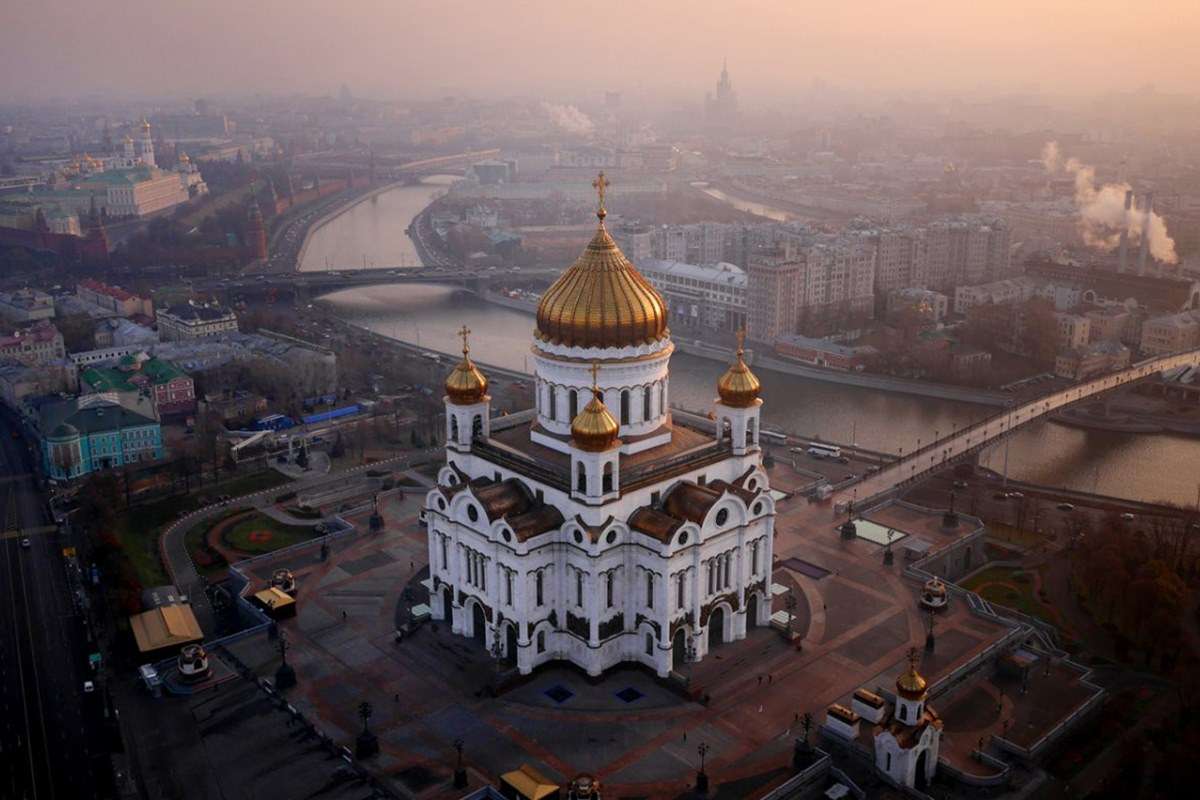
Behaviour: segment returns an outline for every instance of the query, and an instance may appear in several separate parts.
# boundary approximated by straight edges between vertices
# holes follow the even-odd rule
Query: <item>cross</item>
[[[459,335],[463,342],[463,352],[465,356],[469,351],[468,337],[471,332],[464,324],[458,332]]]
[[[744,327],[737,329],[736,335],[737,343],[737,348],[740,353],[744,351],[744,343],[746,336],[746,331]]]
[[[593,362],[590,370],[593,380],[593,389],[598,388],[598,375],[599,369],[598,362]]]
[[[593,180],[592,185],[597,191],[599,198],[599,206],[598,210],[601,214],[605,214],[605,207],[604,203],[607,188],[610,184],[603,171],[600,171],[596,179]]]
[[[915,671],[918,658],[918,653],[916,647],[910,647],[908,654],[908,658],[911,668]]]

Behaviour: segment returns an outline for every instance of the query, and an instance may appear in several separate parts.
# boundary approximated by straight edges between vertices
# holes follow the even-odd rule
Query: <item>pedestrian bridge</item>
[[[834,500],[837,505],[849,503],[859,507],[883,499],[892,493],[922,479],[928,474],[946,465],[974,457],[982,450],[993,445],[1013,432],[1054,412],[1143,380],[1164,371],[1200,363],[1200,349],[1142,360],[1119,372],[1099,376],[1087,382],[1022,403],[1015,404],[961,430],[957,430],[883,467],[879,471],[843,488],[835,493]]]

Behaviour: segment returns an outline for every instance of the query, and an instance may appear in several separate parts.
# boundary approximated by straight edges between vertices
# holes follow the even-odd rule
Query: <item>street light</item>
[[[454,772],[453,783],[454,788],[461,789],[467,787],[467,778],[463,763],[462,756],[464,741],[460,738],[453,741],[453,746],[457,754],[457,760]]]
[[[708,788],[708,777],[705,771],[705,758],[710,749],[707,743],[702,742],[698,746],[697,751],[700,758],[700,764],[697,779],[696,788],[698,794],[703,795],[707,794]]]

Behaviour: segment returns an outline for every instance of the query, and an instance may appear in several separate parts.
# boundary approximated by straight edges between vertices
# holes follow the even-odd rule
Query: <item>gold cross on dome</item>
[[[597,191],[599,199],[598,213],[606,213],[605,204],[606,189],[612,184],[606,177],[603,171],[600,171],[596,179],[593,180],[592,185]]]
[[[464,355],[469,352],[468,336],[470,335],[471,331],[464,324],[458,332],[459,335],[463,342],[463,351]]]
[[[744,327],[737,329],[736,335],[737,343],[737,348],[739,352],[744,351],[744,343],[746,336],[746,331]]]
[[[590,370],[593,380],[593,387],[594,389],[598,388],[598,377],[599,367],[597,362],[593,362]]]
[[[911,668],[915,671],[918,659],[918,653],[915,647],[910,647],[908,654],[908,660]]]

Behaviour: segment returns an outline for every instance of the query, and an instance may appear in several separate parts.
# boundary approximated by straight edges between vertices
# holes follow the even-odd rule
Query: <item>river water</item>
[[[1122,434],[1078,429],[1043,421],[1016,434],[1008,449],[1008,470],[1012,478],[1141,500],[1194,504],[1200,479],[1200,440],[1171,435]],[[939,434],[995,411],[988,407],[846,386],[760,370],[763,387],[763,426],[891,452],[909,451]],[[485,302],[476,296],[449,286],[407,284],[341,291],[324,297],[342,317],[393,338],[454,354],[460,346],[455,331],[465,323],[472,331],[472,355],[482,362],[528,372],[533,322],[532,315]],[[437,186],[398,188],[357,206],[327,224],[317,233],[352,250],[326,250],[342,264],[352,252],[401,253],[396,245],[411,217],[423,207],[420,192],[431,198]],[[706,410],[715,395],[715,383],[725,366],[714,361],[678,353],[672,359],[671,380],[672,402],[689,409]],[[984,464],[998,470],[1004,469],[1004,447],[992,449]],[[397,208],[411,211],[408,217],[398,217]],[[394,201],[389,194],[405,193]]]

